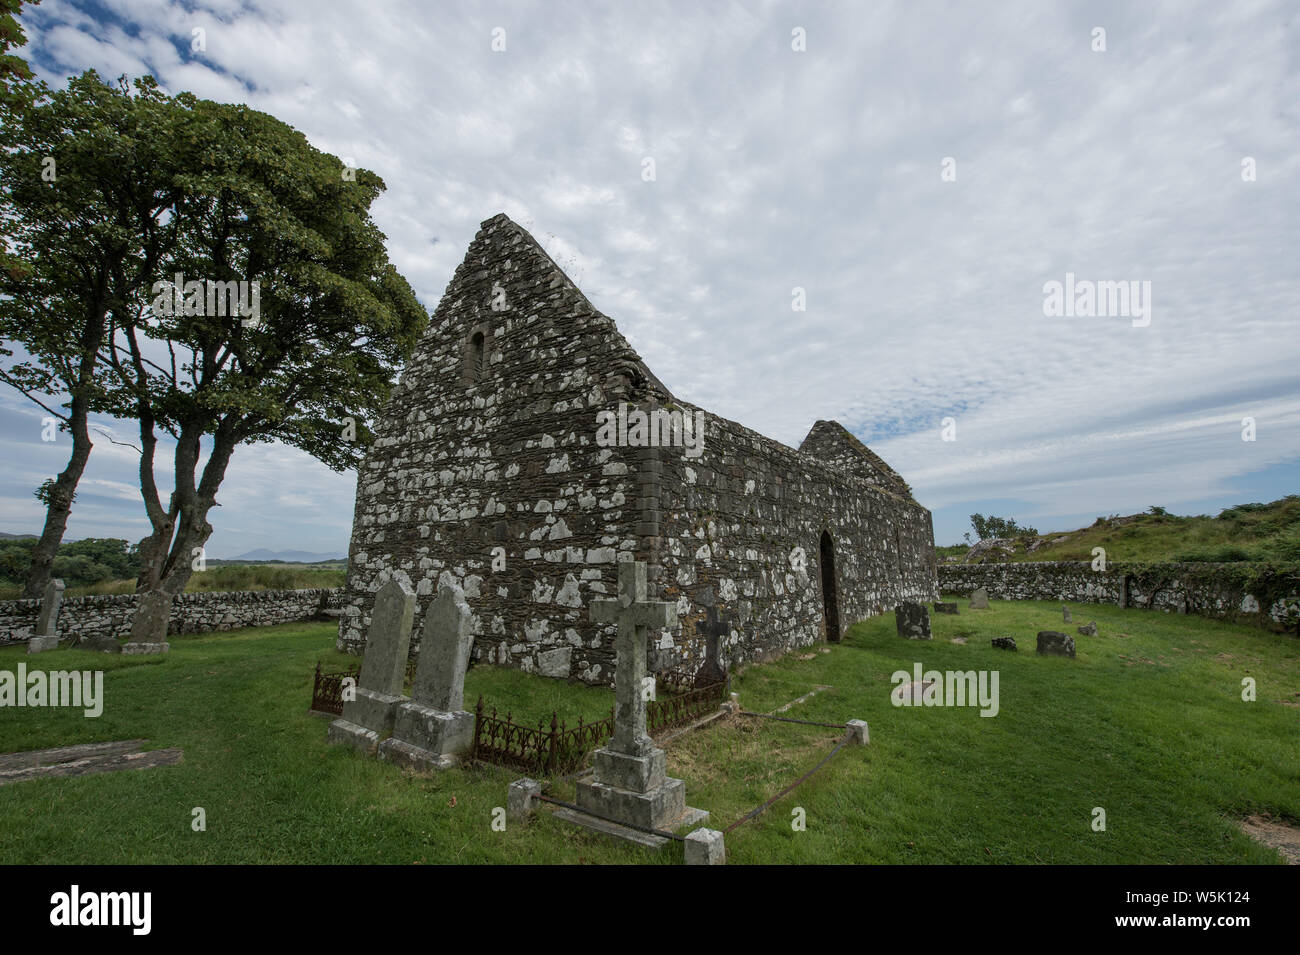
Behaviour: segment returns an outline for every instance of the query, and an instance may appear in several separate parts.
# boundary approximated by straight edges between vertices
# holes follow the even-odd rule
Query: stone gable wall
[[[175,597],[171,610],[169,634],[214,632],[246,627],[326,619],[325,611],[340,606],[342,589],[316,589],[186,593]],[[127,637],[137,605],[137,594],[64,597],[57,620],[60,635]],[[26,642],[35,628],[41,604],[39,599],[0,600],[0,645]]]
[[[1292,588],[1289,594],[1254,594],[1249,583],[1253,564],[1171,563],[1139,566],[1110,561],[1105,571],[1094,571],[1088,561],[1076,562],[1015,562],[938,566],[939,587],[943,593],[965,595],[982,586],[995,599],[1103,603],[1245,621],[1276,630],[1295,631],[1300,613],[1300,595]]]
[[[376,429],[376,440],[359,475],[340,649],[362,651],[374,592],[392,575],[407,581],[419,597],[418,622],[443,581],[461,585],[475,614],[475,659],[558,676],[579,675],[598,683],[612,678],[613,652],[587,617],[588,598],[615,593],[619,556],[634,553],[636,490],[631,449],[596,446],[595,413],[647,386],[644,368],[608,318],[595,311],[547,257],[506,218],[486,222],[452,281]],[[486,330],[485,369],[477,384],[464,379],[465,349],[476,330]],[[505,548],[505,569],[493,570],[494,547]],[[505,292],[505,310],[491,309],[497,288]]]

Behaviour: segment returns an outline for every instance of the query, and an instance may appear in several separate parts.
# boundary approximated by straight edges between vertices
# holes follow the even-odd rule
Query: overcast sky
[[[937,543],[957,542],[975,510],[1058,531],[1155,505],[1199,514],[1300,491],[1300,268],[1300,81],[1295,3],[645,3],[207,2],[47,0],[24,13],[30,62],[51,83],[92,66],[106,76],[154,74],[166,90],[252,105],[300,129],[315,146],[380,173],[389,189],[373,208],[393,261],[432,310],[481,221],[502,210],[529,229],[678,396],[795,446],[819,417],[839,419],[901,473],[934,516]],[[355,482],[284,446],[239,448],[220,494],[208,554],[222,558],[260,547],[346,553]],[[44,515],[31,490],[65,465],[68,443],[41,443],[40,411],[11,391],[0,396],[0,531],[38,533]],[[67,536],[145,536],[134,451],[97,439]],[[1045,316],[1045,282],[1075,280],[1150,282],[1150,318]],[[1243,417],[1255,419],[1256,441],[1242,441]],[[100,422],[130,441],[131,422]],[[793,310],[794,288],[806,290],[806,311]],[[955,421],[955,440],[944,440],[944,418]],[[207,49],[190,49],[200,27]]]

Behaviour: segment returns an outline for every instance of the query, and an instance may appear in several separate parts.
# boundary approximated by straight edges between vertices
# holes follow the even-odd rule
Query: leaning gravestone
[[[65,586],[63,579],[52,579],[48,582],[42,601],[35,632],[28,640],[27,653],[31,654],[56,649],[59,641],[57,622]]]
[[[171,594],[160,590],[151,590],[139,595],[137,609],[132,621],[131,631],[126,644],[122,646],[121,652],[125,654],[153,654],[170,652],[167,640],[173,598]]]
[[[896,607],[895,612],[897,632],[899,636],[907,639],[924,640],[932,639],[928,607],[918,603],[904,602]]]
[[[1072,622],[1071,614],[1068,606],[1062,606],[1063,616],[1063,622],[1067,623]]]
[[[954,602],[935,602],[933,605],[936,612],[941,613],[954,615],[958,615],[958,605]]]
[[[646,563],[628,560],[619,564],[619,594],[617,599],[596,600],[591,603],[591,618],[598,623],[617,622],[614,735],[605,746],[594,753],[594,780],[577,784],[577,804],[585,813],[560,810],[555,814],[566,820],[613,836],[657,848],[669,840],[618,825],[623,822],[646,829],[669,830],[704,820],[709,813],[685,806],[684,781],[666,776],[666,755],[646,733],[646,700],[643,692],[648,632],[676,624],[676,603],[647,600]]]
[[[407,584],[391,579],[377,592],[354,700],[345,701],[342,717],[330,723],[327,736],[328,742],[351,745],[373,755],[381,738],[392,733],[398,707],[404,699],[401,695],[416,604],[416,596]]]
[[[471,613],[460,586],[442,585],[426,614],[411,699],[398,706],[392,737],[378,744],[379,759],[422,771],[446,768],[456,764],[456,757],[473,747],[475,715],[463,709],[463,686],[474,639],[470,631]]]
[[[1036,650],[1038,654],[1049,655],[1066,656],[1072,658],[1076,656],[1074,639],[1065,633],[1054,631],[1040,631],[1037,635],[1037,645]]]
[[[970,603],[970,609],[989,609],[989,599],[987,589],[981,586],[972,593]]]

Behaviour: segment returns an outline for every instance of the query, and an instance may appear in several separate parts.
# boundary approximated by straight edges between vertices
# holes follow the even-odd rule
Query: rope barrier
[[[794,718],[782,717],[771,714],[765,714],[746,711],[740,711],[738,715],[769,719],[783,722],[814,726],[826,728],[845,729],[845,724],[836,724],[798,719]]]
[[[724,834],[729,833],[744,823],[758,817],[772,805],[789,793],[828,763],[849,741],[851,736],[847,731],[844,736],[826,757],[814,767],[775,796],[740,818],[723,830]]]

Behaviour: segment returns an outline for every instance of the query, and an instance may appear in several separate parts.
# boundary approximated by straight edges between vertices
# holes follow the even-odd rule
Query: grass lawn
[[[1032,650],[1037,629],[1063,629],[1058,604],[996,602],[988,611],[970,611],[963,600],[960,616],[932,616],[935,640],[909,643],[896,637],[892,614],[854,626],[840,645],[803,651],[737,675],[733,686],[747,710],[768,711],[821,685],[830,686],[784,714],[812,720],[870,722],[871,746],[844,749],[825,769],[726,839],[729,863],[1271,863],[1280,857],[1241,834],[1235,821],[1252,813],[1300,821],[1300,640],[1218,621],[1107,607],[1076,607],[1075,621],[1098,620],[1099,637],[1077,637],[1077,660],[1038,657]],[[182,747],[185,760],[175,767],[0,785],[0,863],[589,863],[681,860],[680,846],[652,854],[570,828],[542,813],[530,823],[493,832],[491,815],[520,771],[474,767],[421,778],[325,744],[326,720],[307,714],[314,663],[336,661],[333,624],[306,624],[174,638],[168,658],[110,657],[66,649],[28,658],[21,647],[0,649],[0,668],[104,669],[104,715],[88,720],[76,709],[0,709],[0,753],[143,736],[149,748]],[[688,804],[712,811],[711,825],[722,828],[814,766],[839,738],[834,730],[735,717],[679,738],[668,747],[670,772],[686,779]],[[479,666],[467,676],[466,702],[480,694],[533,720],[551,710],[593,718],[607,713],[611,692]],[[890,704],[891,674],[918,662],[928,670],[998,670],[1001,708],[995,718],[980,717],[978,708],[897,708]],[[1019,653],[994,650],[989,638],[1014,634]],[[1242,702],[1242,678],[1256,679],[1258,702]],[[191,831],[192,808],[206,809],[207,831]],[[1106,810],[1106,832],[1092,831],[1094,806]],[[806,832],[790,827],[795,806],[806,812]]]

